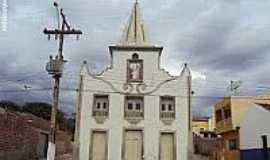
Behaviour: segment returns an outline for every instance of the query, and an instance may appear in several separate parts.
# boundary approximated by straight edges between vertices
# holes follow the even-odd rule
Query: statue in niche
[[[138,59],[138,55],[135,56],[133,55],[132,59],[128,61],[128,68],[127,66],[128,72],[128,81],[132,82],[133,81],[135,82],[139,82],[143,80],[143,61]]]
[[[141,65],[138,63],[131,63],[129,67],[131,68],[129,68],[130,70],[130,79],[133,80],[140,80],[140,75]]]

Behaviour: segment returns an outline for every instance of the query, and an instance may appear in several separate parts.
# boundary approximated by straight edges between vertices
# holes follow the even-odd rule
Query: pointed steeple
[[[120,41],[120,45],[125,46],[150,46],[148,36],[146,32],[145,26],[142,19],[142,15],[140,10],[138,0],[136,0],[135,4],[134,5],[128,22],[123,33]]]

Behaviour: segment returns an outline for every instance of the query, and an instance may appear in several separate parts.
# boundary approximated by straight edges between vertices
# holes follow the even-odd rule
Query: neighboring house
[[[215,115],[213,111],[212,116],[203,116],[199,114],[198,113],[193,115],[192,122],[192,129],[193,133],[199,133],[201,131],[215,131],[216,128],[215,124],[216,126],[215,119]]]
[[[46,157],[49,128],[47,121],[34,116],[30,114],[18,112],[4,111],[0,112],[0,160],[28,160],[40,158],[44,158]]]
[[[212,117],[208,119],[209,129],[209,131],[216,131],[216,123],[214,111]]]
[[[216,127],[217,134],[221,135],[222,139],[221,146],[217,154],[217,159],[224,160],[261,160],[268,160],[265,157],[267,152],[264,152],[263,143],[266,143],[269,138],[270,132],[270,126],[266,123],[270,121],[270,113],[267,109],[268,104],[265,104],[266,101],[258,101],[257,97],[237,96],[232,96],[230,97],[226,97],[215,105]],[[262,103],[264,104],[255,104],[258,102]],[[264,137],[262,140],[262,135]],[[270,146],[268,143],[268,147]]]
[[[217,136],[217,134],[216,134],[213,122],[213,118],[205,117],[194,117],[192,123],[192,128],[194,144],[194,153],[210,157],[211,157],[215,156],[212,154],[217,151],[220,140]]]
[[[201,131],[208,131],[209,129],[209,121],[208,123],[209,117],[196,117],[198,118],[193,118],[192,123],[192,132],[197,135],[199,135]]]
[[[194,117],[192,121],[192,131],[193,135],[199,136],[207,138],[207,137],[210,138],[212,137],[215,138],[217,137],[215,130],[216,130],[215,127],[214,118],[212,117],[213,118],[207,117]]]
[[[270,119],[270,104],[254,104],[253,106],[248,109],[245,116],[240,124],[239,134],[240,146],[240,159],[243,160],[270,160],[270,123],[269,125]],[[266,155],[267,153],[268,151],[268,155]]]
[[[47,153],[47,149],[49,130],[49,121],[43,119],[35,116],[29,113],[21,112],[9,111],[5,110],[0,107],[0,160],[26,160],[41,159],[46,158]],[[56,140],[56,145],[57,145],[56,149],[57,155],[68,153],[72,152],[72,148],[69,135],[61,131],[57,131]]]
[[[143,21],[142,21],[138,3],[136,2],[134,6],[129,20],[120,43],[114,46],[110,46],[111,66],[100,74],[97,75],[90,72],[85,64],[83,65],[80,76],[76,114],[76,125],[74,155],[74,160],[140,160],[187,160],[188,156],[188,142],[190,134],[190,96],[191,74],[189,69],[186,64],[178,76],[173,76],[160,67],[162,52],[163,48],[151,44],[148,38]]]
[[[209,159],[213,159],[214,156],[215,158],[215,152],[217,152],[220,146],[221,138],[219,138],[212,132],[206,133],[208,132],[203,132],[207,135],[205,136],[199,136],[195,135],[193,139],[194,141],[194,153],[197,155],[201,155],[209,157]]]

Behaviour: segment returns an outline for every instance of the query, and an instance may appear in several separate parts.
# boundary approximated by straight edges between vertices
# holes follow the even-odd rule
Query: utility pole
[[[61,8],[59,13],[58,3],[54,2],[54,7],[56,8],[57,14],[58,24],[58,28],[56,29],[49,30],[46,28],[43,30],[44,34],[48,35],[49,40],[51,35],[54,35],[56,40],[57,40],[59,35],[59,45],[58,54],[53,58],[52,54],[50,57],[48,64],[47,62],[46,68],[47,72],[51,75],[54,80],[53,95],[53,105],[51,111],[50,132],[49,137],[49,141],[47,153],[47,160],[54,160],[55,158],[56,151],[55,138],[57,127],[56,122],[57,124],[56,119],[59,101],[59,97],[60,79],[62,75],[64,63],[67,61],[65,60],[64,59],[63,52],[64,36],[67,35],[77,35],[77,39],[82,33],[82,31],[80,30],[71,29],[71,28],[66,19],[66,17],[64,13],[63,14],[63,9]],[[61,29],[60,27],[60,15],[62,20]]]
[[[192,125],[192,106],[191,102],[192,92],[192,78],[190,73],[187,78],[188,94],[187,99],[188,97],[188,127],[189,143],[188,148],[189,152],[187,153],[192,154],[194,153],[194,147],[193,149],[194,144],[193,140]],[[187,64],[184,65],[187,67]]]

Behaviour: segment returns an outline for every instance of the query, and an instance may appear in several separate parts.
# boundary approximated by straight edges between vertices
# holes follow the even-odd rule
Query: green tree
[[[3,101],[0,101],[0,107],[6,109],[6,110],[19,111],[21,112],[22,111],[22,107],[18,104],[12,101],[5,100],[1,100]]]
[[[75,128],[75,119],[74,118],[71,118],[67,119],[67,129],[72,132],[74,132]]]
[[[48,120],[50,120],[51,116],[51,111],[52,105],[47,103],[39,102],[34,102],[30,103],[26,103],[23,107],[23,111],[25,112],[28,112],[38,117]],[[56,118],[57,122],[57,126],[62,130],[69,130],[68,128],[69,124],[68,120],[65,117],[65,113],[63,111],[59,110],[57,112],[57,116]]]
[[[23,110],[24,112],[28,112],[38,117],[48,120],[50,120],[51,114],[51,110],[52,106],[50,104],[41,102],[32,102],[30,103],[25,103],[24,107],[23,105]]]
[[[67,120],[67,130],[72,136],[72,140],[74,140],[75,128],[75,119],[74,118],[70,118],[68,119]]]
[[[57,118],[57,124],[58,122],[59,129],[64,130],[68,129],[67,128],[66,125],[66,121],[68,120],[66,120],[64,112],[63,112],[60,110],[58,110],[56,120]]]

